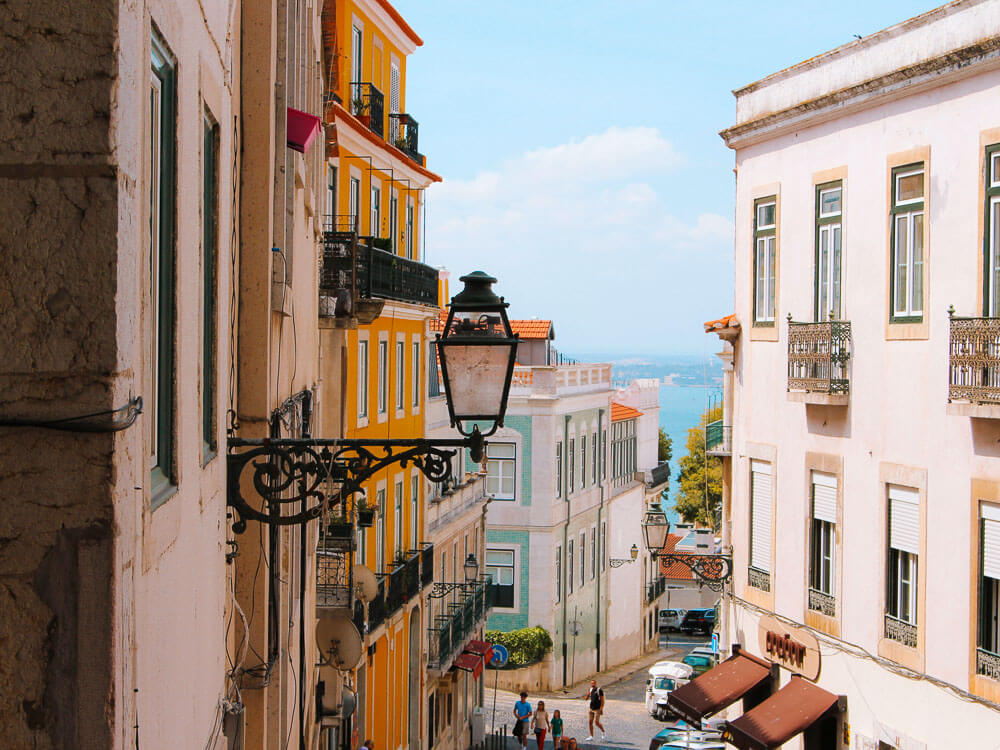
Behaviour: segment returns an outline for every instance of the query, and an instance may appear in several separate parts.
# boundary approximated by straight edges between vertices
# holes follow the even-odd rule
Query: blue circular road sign
[[[501,667],[505,666],[508,660],[509,656],[507,649],[503,645],[497,644],[493,644],[492,647],[493,653],[493,657],[491,661],[491,664],[496,667]]]

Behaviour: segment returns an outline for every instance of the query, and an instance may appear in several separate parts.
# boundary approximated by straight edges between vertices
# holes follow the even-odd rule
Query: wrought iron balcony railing
[[[980,405],[1000,405],[1000,318],[971,318],[955,317],[950,307],[949,378],[949,401],[964,401]]]
[[[369,129],[380,137],[384,134],[384,94],[370,82],[351,82],[351,88],[352,96],[351,113],[363,123],[367,125]]]
[[[395,565],[388,575],[388,584],[386,596],[386,614],[389,618],[402,608],[406,601],[405,574],[405,563],[400,563]]]
[[[419,153],[418,144],[418,123],[411,115],[404,113],[390,113],[388,117],[389,121],[389,141],[414,161],[421,166],[425,164],[423,155]]]
[[[446,583],[436,582],[430,595],[432,599],[442,599],[442,613],[434,617],[432,626],[428,628],[429,642],[428,667],[438,669],[446,669],[455,653],[474,633],[479,624],[485,620],[493,603],[493,586],[486,579],[468,583]]]
[[[433,543],[423,543],[420,553],[420,579],[421,587],[429,586],[433,581],[434,547]]]
[[[651,469],[648,474],[648,484],[651,488],[665,483],[669,480],[670,472],[669,462],[665,462],[659,464]]]
[[[793,322],[789,313],[788,320],[788,391],[801,391],[833,395],[849,393],[849,372],[851,325],[849,321],[830,321],[814,323]]]
[[[991,678],[991,679],[1000,681],[1000,655],[979,647],[977,650],[977,660],[976,673]]]
[[[717,420],[706,425],[706,454],[713,456],[730,456],[732,451],[732,427],[729,425],[724,425],[722,420]]]
[[[771,592],[771,578],[770,573],[753,567],[748,567],[748,584],[753,587],[765,592]]]
[[[385,578],[384,575],[378,583],[376,596],[372,601],[368,603],[368,628],[369,632],[373,631],[385,621],[386,615],[386,604],[385,600],[386,594]]]
[[[316,606],[320,608],[339,608],[352,609],[350,552],[343,549],[333,549],[326,547],[322,547],[317,550],[316,567]]]
[[[808,594],[808,608],[829,617],[836,617],[836,600],[834,596],[809,587]]]
[[[367,620],[364,603],[360,599],[355,601],[352,619],[360,634],[364,635],[367,631]]]
[[[908,647],[916,648],[918,644],[918,629],[916,625],[897,618],[886,613],[884,624],[884,634],[886,638],[897,641]]]
[[[352,299],[374,299],[393,300],[436,307],[438,301],[438,271],[430,266],[372,246],[370,238],[359,237],[356,231],[357,221],[354,215],[336,215],[326,217],[320,272],[320,295],[338,300],[344,291],[351,293]]]
[[[659,575],[654,581],[647,583],[646,598],[648,604],[651,604],[657,600],[666,590],[666,579]]]

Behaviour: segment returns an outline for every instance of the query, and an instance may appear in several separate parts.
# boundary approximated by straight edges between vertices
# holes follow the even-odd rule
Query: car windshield
[[[692,666],[706,666],[710,664],[710,659],[707,657],[699,655],[695,655],[689,654],[684,658],[684,662]]]
[[[676,687],[673,679],[665,677],[659,677],[654,680],[653,689],[672,691]]]

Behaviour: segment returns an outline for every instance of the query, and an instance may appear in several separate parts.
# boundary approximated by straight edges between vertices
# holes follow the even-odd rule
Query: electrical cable
[[[142,411],[142,396],[135,396],[122,406],[117,408],[68,417],[52,419],[41,419],[26,417],[18,417],[0,418],[0,427],[30,427],[82,433],[111,433],[123,431],[133,425]],[[90,423],[86,420],[94,420],[106,417],[113,417],[123,413],[123,418],[109,420],[105,423]]]
[[[230,250],[231,262],[231,275],[230,282],[231,288],[229,316],[230,328],[229,391],[228,431],[231,436],[238,429],[239,425],[235,404],[237,377],[236,363],[237,359],[237,340],[236,335],[238,320],[237,299],[238,253],[239,248],[237,223],[239,177],[239,151],[240,147],[239,136],[239,116],[233,116],[233,140],[232,215],[231,219],[232,229]]]

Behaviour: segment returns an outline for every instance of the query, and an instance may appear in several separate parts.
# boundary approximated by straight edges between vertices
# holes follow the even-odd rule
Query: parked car
[[[658,630],[662,633],[672,631],[679,631],[682,622],[688,610],[680,609],[664,609],[659,612],[658,619]]]
[[[709,654],[688,653],[681,662],[692,667],[694,675],[697,676],[703,674],[716,665],[715,657]]]
[[[682,663],[670,661],[661,661],[653,665],[648,671],[645,706],[650,715],[658,719],[664,720],[673,715],[667,705],[667,698],[670,692],[688,682],[693,673],[693,668],[689,665]]]
[[[714,607],[707,609],[692,609],[687,612],[680,625],[680,630],[688,633],[699,632],[706,635],[713,631],[716,623],[716,615]]]

